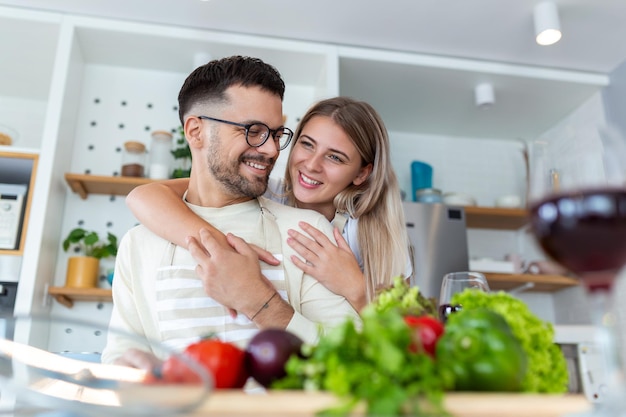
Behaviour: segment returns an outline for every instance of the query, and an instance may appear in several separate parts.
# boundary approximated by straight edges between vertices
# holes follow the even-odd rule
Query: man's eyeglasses
[[[245,128],[246,143],[252,147],[260,147],[266,142],[271,134],[279,150],[285,149],[289,144],[294,134],[290,128],[283,127],[273,130],[263,123],[259,122],[248,124],[244,124],[215,118],[206,116],[197,116],[198,118],[237,126]]]

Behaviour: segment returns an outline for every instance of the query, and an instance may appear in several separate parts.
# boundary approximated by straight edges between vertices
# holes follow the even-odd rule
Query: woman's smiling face
[[[334,216],[335,210],[333,200],[337,194],[351,184],[359,185],[365,181],[371,170],[370,166],[362,167],[362,159],[356,147],[347,134],[331,118],[324,116],[313,116],[302,129],[301,134],[291,150],[289,162],[289,169],[292,181],[293,191],[298,207],[317,210],[330,219]]]

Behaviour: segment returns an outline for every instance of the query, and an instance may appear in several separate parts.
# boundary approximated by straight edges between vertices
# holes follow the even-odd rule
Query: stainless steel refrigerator
[[[403,202],[408,234],[412,246],[414,272],[410,282],[412,286],[417,285],[422,293],[426,296],[438,299],[442,280],[445,273],[469,270],[468,249],[465,214],[463,207],[454,207],[439,203],[433,204],[409,202]]]

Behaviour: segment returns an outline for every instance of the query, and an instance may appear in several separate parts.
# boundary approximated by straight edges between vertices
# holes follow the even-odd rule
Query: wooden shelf
[[[72,308],[75,301],[112,302],[112,293],[111,289],[97,288],[83,288],[61,287],[48,287],[48,293],[55,298],[57,302],[69,308]]]
[[[101,176],[86,174],[65,173],[65,178],[70,188],[84,199],[90,194],[121,195],[126,195],[134,188],[140,185],[156,181],[148,178]],[[464,208],[466,215],[466,223],[468,228],[480,228],[504,230],[515,230],[521,228],[527,223],[528,214],[526,210],[522,209],[512,209],[492,207],[484,207],[466,206]]]
[[[466,226],[469,228],[479,228],[503,230],[516,230],[526,225],[528,221],[528,212],[524,209],[517,209],[493,207],[484,207],[466,206],[464,208],[466,216]]]
[[[65,178],[71,189],[85,199],[91,194],[126,195],[137,186],[155,181],[148,178],[100,176],[86,174],[65,173]],[[528,218],[528,212],[524,209],[512,209],[506,208],[465,206],[467,228],[480,228],[502,230],[516,230],[526,225]],[[502,274],[486,273],[491,288],[495,290],[511,290],[526,285],[533,284],[529,291],[543,291],[550,292],[569,287],[578,285],[578,281],[573,278],[551,275],[511,274]],[[74,301],[111,301],[111,291],[104,289],[82,289],[59,287],[53,287],[48,290],[61,304],[71,307]]]
[[[126,195],[137,186],[156,181],[152,179],[140,177],[124,177],[102,176],[83,174],[66,173],[65,178],[72,191],[80,195],[81,199],[86,199],[89,194],[122,195]]]
[[[579,285],[579,281],[574,278],[555,275],[515,274],[485,273],[491,290],[502,290],[509,291],[531,283],[533,286],[524,290],[531,291],[554,292],[562,289]],[[112,292],[110,289],[96,288],[50,287],[47,292],[55,298],[57,302],[69,308],[73,307],[74,302],[79,301],[104,302],[112,302]]]
[[[554,292],[562,289],[579,285],[579,280],[575,278],[557,275],[521,274],[488,273],[484,273],[489,284],[491,290],[503,290],[508,291],[528,285],[528,288],[524,291],[545,292]]]

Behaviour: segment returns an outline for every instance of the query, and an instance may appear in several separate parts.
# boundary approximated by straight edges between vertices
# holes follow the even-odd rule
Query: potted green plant
[[[106,240],[102,240],[97,232],[93,231],[89,231],[82,228],[74,228],[63,241],[63,249],[67,252],[71,247],[79,249],[80,256],[73,256],[68,259],[68,267],[66,277],[66,287],[90,288],[97,287],[98,277],[99,273],[100,259],[109,257],[113,257],[117,255],[118,238],[113,234],[108,231]]]
[[[190,149],[185,137],[184,131],[181,125],[177,129],[178,135],[176,142],[177,147],[171,151],[177,165],[172,174],[172,178],[184,178],[190,176],[191,166],[191,160],[192,158]]]

